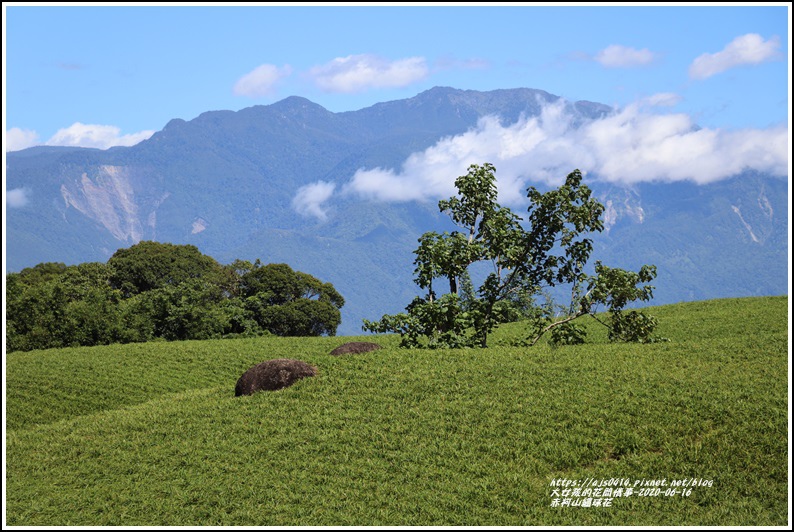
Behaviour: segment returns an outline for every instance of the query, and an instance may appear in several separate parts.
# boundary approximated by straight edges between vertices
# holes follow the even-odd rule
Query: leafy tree
[[[62,347],[69,344],[64,344],[62,330],[65,308],[68,302],[62,287],[57,284],[57,277],[48,279],[40,278],[41,282],[25,283],[22,274],[9,274],[6,278],[6,309],[7,317],[6,346],[9,351],[21,350],[44,349],[50,347]]]
[[[59,276],[66,271],[67,266],[63,263],[50,262],[42,263],[30,268],[25,268],[17,274],[19,280],[28,285],[35,285],[52,279]]]
[[[254,263],[246,260],[237,259],[230,264],[222,267],[221,284],[228,297],[235,298],[241,297],[245,289],[244,280],[245,276],[255,269],[261,267],[261,262],[258,258]]]
[[[298,299],[285,304],[263,307],[257,314],[257,318],[262,328],[277,336],[320,336],[324,334],[331,336],[335,335],[336,329],[341,321],[339,310],[329,302],[306,299]]]
[[[139,309],[144,309],[151,324],[153,336],[172,341],[181,340],[218,338],[228,331],[229,327],[228,317],[222,312],[220,304],[223,300],[221,288],[201,279],[189,279],[177,285],[167,285],[136,296],[140,302]]]
[[[438,347],[487,346],[488,336],[499,323],[516,319],[518,311],[533,318],[533,344],[546,332],[558,328],[551,341],[576,342],[582,339],[583,329],[569,325],[572,320],[585,314],[594,315],[598,304],[606,305],[611,313],[610,331],[610,339],[640,341],[649,339],[656,321],[635,313],[621,314],[625,305],[638,299],[647,301],[652,295],[652,286],[635,287],[637,283],[649,282],[656,275],[654,266],[644,266],[638,274],[596,264],[596,275],[587,275],[585,268],[593,248],[587,233],[603,230],[602,216],[604,208],[591,194],[578,169],[571,172],[561,187],[542,193],[530,186],[526,194],[530,202],[526,221],[498,203],[493,164],[480,165],[471,165],[467,174],[456,179],[457,195],[439,202],[439,207],[462,231],[441,234],[430,232],[420,236],[415,262],[415,283],[428,291],[426,298],[415,298],[404,313],[383,317],[377,322],[364,321],[364,329],[374,332],[399,332],[405,347]],[[572,285],[572,298],[569,314],[555,320],[550,312],[552,305],[538,305],[535,301],[548,287]],[[490,262],[492,269],[473,297],[471,287],[466,286],[469,266],[479,262]],[[433,280],[446,277],[450,291],[439,298],[434,290]],[[457,294],[460,279],[466,288],[462,298]]]
[[[341,320],[340,308],[344,305],[344,299],[330,283],[324,283],[308,274],[297,272],[285,264],[269,264],[264,266],[255,265],[248,271],[244,273],[241,279],[242,295],[245,299],[245,306],[259,326],[273,334],[284,336],[334,335]]]
[[[269,264],[264,266],[256,267],[243,275],[241,279],[243,288],[242,295],[246,297],[258,296],[266,306],[285,304],[301,297],[302,289],[300,280],[294,271],[286,264]]]
[[[67,267],[57,263],[45,263],[16,274],[7,274],[7,348],[11,350],[105,344],[117,341],[120,334],[118,327],[118,302],[121,295],[108,285],[109,268],[103,263],[87,263]]]
[[[189,279],[204,279],[217,284],[223,279],[223,268],[213,258],[203,254],[194,245],[178,245],[149,241],[142,241],[128,248],[120,249],[107,261],[113,272],[110,282],[113,287],[121,290],[125,296],[129,296],[170,285],[175,286]]]
[[[113,291],[106,287],[94,287],[86,290],[77,298],[67,304],[64,310],[63,321],[63,344],[73,346],[84,346],[105,345],[118,342],[124,337],[120,320],[120,310],[118,305],[120,298],[117,291]]]

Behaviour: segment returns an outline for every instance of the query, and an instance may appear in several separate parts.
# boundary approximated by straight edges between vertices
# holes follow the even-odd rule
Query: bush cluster
[[[69,266],[59,263],[43,263],[6,276],[7,350],[11,351],[163,340],[185,340],[273,334],[281,336],[334,336],[341,319],[340,309],[345,301],[330,283],[324,283],[309,274],[296,271],[286,264],[262,264],[258,258],[255,262],[238,260],[226,266],[203,254],[195,246],[143,241],[131,247],[119,250],[105,263],[95,262]]]

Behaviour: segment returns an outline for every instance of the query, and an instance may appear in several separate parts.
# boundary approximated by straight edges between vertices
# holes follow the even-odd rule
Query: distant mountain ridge
[[[416,292],[411,279],[416,238],[427,230],[452,230],[433,202],[382,203],[340,194],[323,222],[295,213],[292,202],[298,188],[320,181],[344,185],[359,168],[399,168],[409,155],[427,149],[442,138],[467,132],[484,116],[495,115],[506,125],[524,116],[538,116],[543,104],[560,101],[558,97],[537,89],[509,89],[483,92],[436,87],[409,99],[380,103],[357,111],[335,113],[296,95],[270,105],[260,105],[236,111],[208,111],[189,121],[174,119],[150,138],[134,146],[103,149],[37,147],[7,154],[7,190],[23,190],[27,203],[7,209],[7,272],[49,261],[71,263],[106,260],[117,249],[145,240],[192,244],[225,264],[236,258],[283,262],[333,284],[346,299],[340,335],[360,333],[361,318],[373,319],[402,309]],[[655,302],[663,303],[718,297],[783,294],[787,289],[787,181],[773,176],[748,173],[708,185],[644,183],[627,187],[595,181],[589,184],[606,208],[607,231],[597,237],[597,258],[610,265],[629,268],[654,262],[659,270]],[[600,103],[564,102],[577,125],[610,114],[613,109]]]

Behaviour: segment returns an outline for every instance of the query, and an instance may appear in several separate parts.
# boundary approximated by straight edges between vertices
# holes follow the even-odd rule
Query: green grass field
[[[781,526],[788,524],[788,297],[704,301],[652,308],[660,323],[658,333],[671,341],[645,345],[609,343],[593,322],[591,342],[582,346],[517,348],[496,346],[481,350],[400,350],[397,337],[363,337],[386,348],[372,353],[332,357],[327,352],[352,338],[274,338],[141,344],[9,353],[6,362],[6,525],[133,525],[348,526],[361,525],[518,526],[522,525]],[[297,358],[318,367],[319,375],[279,391],[234,398],[235,381],[249,366],[273,358]],[[592,492],[591,507],[581,506],[586,497],[551,485],[555,480],[627,482],[635,491],[615,497]],[[508,324],[494,334],[494,343],[521,335],[520,324]],[[676,487],[671,482],[694,478],[712,482],[704,486]],[[640,491],[644,481],[665,481],[658,491]]]

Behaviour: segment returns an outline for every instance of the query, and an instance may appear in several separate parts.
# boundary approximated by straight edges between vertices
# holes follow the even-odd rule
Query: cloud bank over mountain
[[[539,116],[523,117],[513,124],[503,125],[497,116],[482,117],[476,127],[462,134],[441,139],[435,145],[409,156],[399,168],[361,168],[345,183],[339,185],[338,194],[372,200],[395,202],[434,200],[454,194],[454,179],[465,173],[472,162],[490,162],[496,166],[500,200],[507,205],[522,203],[528,182],[560,186],[567,174],[576,168],[602,181],[625,185],[647,182],[690,181],[699,184],[715,182],[751,170],[783,176],[788,174],[788,127],[784,124],[766,129],[721,130],[698,127],[689,115],[678,113],[659,113],[658,108],[674,105],[678,99],[675,94],[666,93],[653,96],[599,119],[589,121],[577,127],[563,100],[544,106]],[[320,182],[301,188],[292,205],[299,213],[325,219],[326,202],[331,201],[336,187],[331,183]]]
[[[152,136],[156,132],[152,130],[146,130],[130,134],[122,135],[119,127],[110,125],[86,124],[76,122],[69,127],[60,129],[48,140],[42,145],[51,146],[66,146],[105,149],[115,146],[132,146]],[[42,144],[36,131],[30,130],[23,130],[19,128],[12,128],[6,132],[6,152],[15,151]]]
[[[46,144],[53,146],[77,146],[104,149],[114,146],[132,146],[152,136],[156,131],[148,130],[126,135],[122,135],[119,127],[108,125],[84,124],[77,122],[67,128],[60,129]]]
[[[5,151],[7,152],[16,151],[36,145],[38,142],[38,134],[32,130],[27,130],[15,127],[6,131],[5,140]]]

